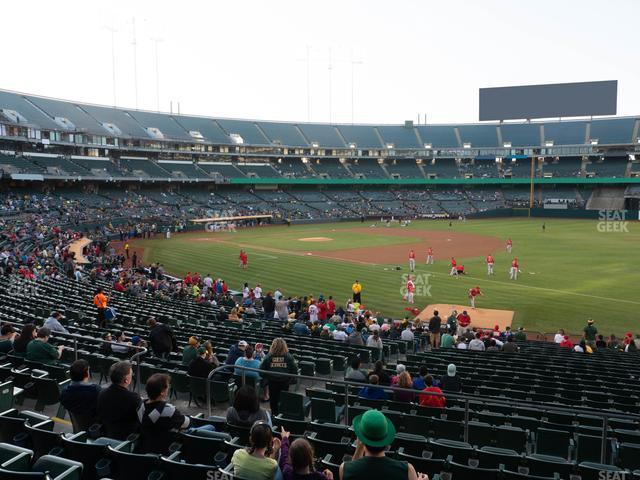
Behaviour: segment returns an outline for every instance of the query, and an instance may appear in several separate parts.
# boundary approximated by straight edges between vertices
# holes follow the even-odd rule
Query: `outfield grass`
[[[467,289],[478,284],[486,296],[479,298],[478,307],[515,310],[515,325],[524,325],[527,329],[551,332],[562,326],[571,332],[580,332],[588,317],[593,317],[603,334],[622,333],[637,328],[637,314],[640,298],[637,294],[640,259],[640,223],[628,224],[629,233],[599,233],[593,220],[546,220],[546,233],[541,230],[542,219],[497,219],[454,222],[452,230],[493,236],[505,240],[511,236],[515,245],[512,256],[503,251],[496,253],[496,276],[487,279],[483,257],[463,259],[469,276],[456,279],[448,276],[449,266],[446,260],[437,258],[434,266],[424,265],[424,257],[418,258],[418,273],[430,273],[430,296],[417,297],[418,308],[433,303],[467,303]],[[300,250],[328,250],[413,242],[412,238],[384,236],[384,232],[361,235],[344,231],[362,224],[340,223],[316,225],[249,229],[214,235],[226,243],[194,240],[212,234],[192,233],[176,236],[169,240],[159,239],[139,241],[135,244],[145,248],[145,262],[157,261],[163,263],[168,271],[177,275],[193,271],[225,278],[232,288],[240,289],[245,280],[252,286],[259,281],[265,290],[282,289],[286,295],[330,294],[341,303],[350,296],[350,285],[357,278],[363,285],[363,301],[367,307],[395,317],[402,317],[406,313],[400,291],[406,272],[390,270],[390,265],[366,265],[302,255]],[[449,230],[448,221],[421,221],[412,223],[408,230]],[[507,271],[513,254],[519,257],[523,272],[518,282],[509,282]],[[238,266],[239,244],[247,246],[250,268],[242,271]],[[331,237],[333,242],[305,243],[297,241],[303,237]]]

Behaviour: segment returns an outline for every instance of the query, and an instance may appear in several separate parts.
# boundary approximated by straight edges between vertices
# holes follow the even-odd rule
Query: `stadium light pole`
[[[351,120],[352,126],[354,123],[354,70],[356,65],[361,65],[364,63],[360,60],[353,60],[353,49],[351,52],[351,61],[350,59],[351,67]]]
[[[155,53],[156,87],[156,93],[157,111],[160,112],[160,106],[159,83],[159,64],[158,43],[165,41],[164,39],[159,37],[151,37],[150,40],[154,42],[155,46]]]
[[[116,93],[116,82],[115,49],[115,33],[119,31],[112,25],[110,26],[104,25],[103,28],[110,32],[111,36],[111,46],[112,68],[112,86],[113,102],[113,106],[116,107],[117,100]]]
[[[134,61],[134,82],[135,104],[135,108],[138,109],[138,83],[137,60],[137,46],[136,27],[135,16],[132,19],[132,33],[133,37],[132,42]]]

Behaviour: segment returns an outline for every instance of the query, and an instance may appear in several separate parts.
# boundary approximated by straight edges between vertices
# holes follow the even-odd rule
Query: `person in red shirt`
[[[427,257],[426,264],[434,264],[433,248],[431,247],[430,246],[427,250]]]
[[[416,262],[415,260],[416,256],[414,250],[410,250],[409,255],[409,268],[411,272],[414,272],[415,270],[415,266]]]
[[[453,257],[451,257],[451,268],[450,275],[453,276],[453,275],[457,276],[458,274],[457,266],[457,262],[455,258]]]
[[[514,258],[511,264],[510,273],[510,280],[517,280],[519,271],[519,265],[517,257],[515,258]]]
[[[191,272],[187,272],[186,276],[184,278],[184,283],[186,286],[190,286],[192,283],[192,281]]]
[[[572,349],[573,347],[573,343],[572,343],[567,335],[564,335],[562,340],[559,345],[562,347],[564,347]]]
[[[318,303],[317,302],[318,314],[318,319],[321,323],[322,322],[326,321],[328,313],[328,308],[327,303],[323,300],[325,299],[320,299]]]
[[[433,386],[433,379],[429,374],[424,379],[426,387],[421,391],[431,393],[439,395],[420,395],[419,402],[421,406],[424,406],[434,408],[444,409],[446,405],[446,399],[443,394],[442,390],[438,387]]]
[[[336,306],[334,301],[331,296],[329,296],[327,302],[327,315],[330,317],[334,315],[336,310]]]
[[[483,294],[481,291],[479,286],[477,286],[470,289],[469,290],[468,295],[470,300],[471,306],[474,310],[476,308],[475,301],[476,297]]]
[[[241,268],[247,268],[248,264],[248,259],[247,254],[243,251],[245,250],[241,250],[239,255],[240,265]]]
[[[509,238],[506,243],[506,249],[508,253],[511,253],[512,251],[513,243],[511,239]]]
[[[466,310],[465,309],[462,313],[458,314],[457,318],[458,330],[458,335],[461,335],[469,326],[471,322],[471,319]]]
[[[487,275],[493,275],[494,273],[494,269],[493,271],[494,265],[494,257],[490,254],[486,256],[487,271]]]

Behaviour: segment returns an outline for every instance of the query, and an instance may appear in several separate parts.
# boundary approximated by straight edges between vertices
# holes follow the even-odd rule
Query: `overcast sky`
[[[640,72],[638,28],[640,0],[341,0],[214,0],[146,1],[34,0],[2,3],[2,35],[4,40],[0,62],[0,88],[42,95],[113,106],[112,27],[114,36],[116,104],[123,107],[158,110],[169,111],[170,101],[179,102],[181,113],[226,117],[325,122],[398,123],[427,114],[427,122],[477,122],[479,87],[619,79],[618,115],[640,114]],[[158,49],[159,95],[156,90],[156,44]],[[137,53],[137,102],[135,91],[134,49]]]

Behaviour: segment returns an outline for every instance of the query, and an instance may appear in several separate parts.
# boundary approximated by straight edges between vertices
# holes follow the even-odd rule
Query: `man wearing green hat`
[[[396,433],[396,429],[390,420],[379,410],[369,410],[353,419],[353,427],[358,440],[356,450],[352,460],[341,464],[339,472],[341,480],[349,480],[367,478],[383,478],[387,480],[428,480],[428,476],[424,474],[417,474],[413,465],[405,461],[395,460],[385,456],[385,448],[392,444]]]

